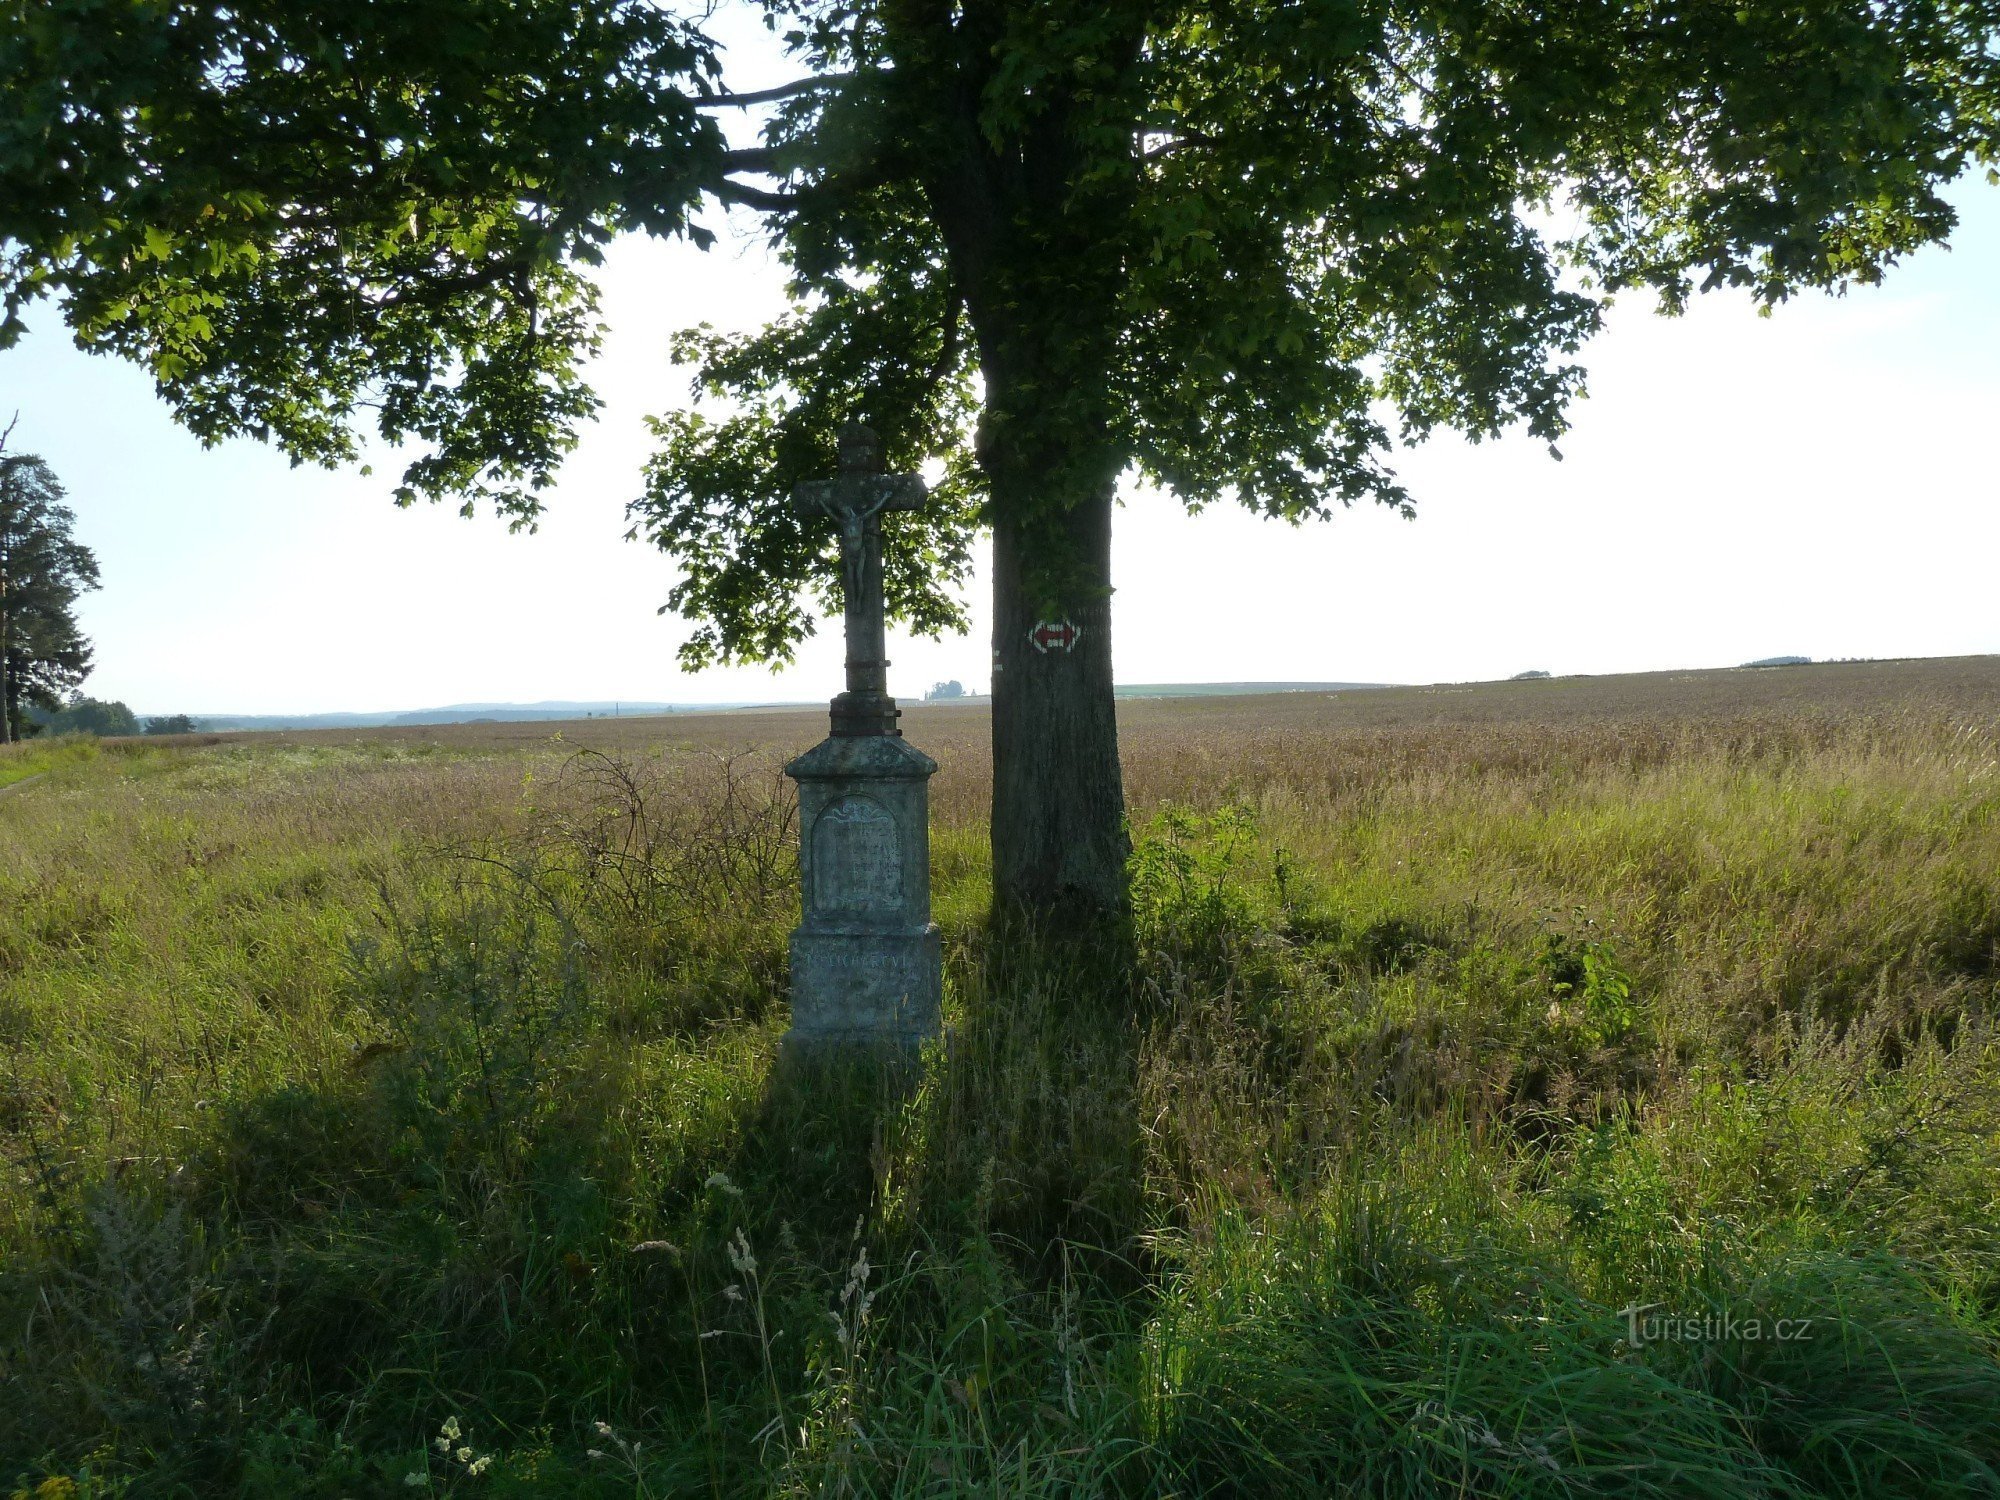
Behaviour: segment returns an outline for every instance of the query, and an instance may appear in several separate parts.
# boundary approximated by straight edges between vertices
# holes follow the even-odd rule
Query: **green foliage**
[[[1156,814],[1149,829],[1134,841],[1130,864],[1133,914],[1138,935],[1153,946],[1214,951],[1225,947],[1230,936],[1245,931],[1254,919],[1243,877],[1245,860],[1255,851],[1257,820],[1251,808],[1238,804],[1207,815],[1170,807]]]
[[[145,720],[143,732],[148,735],[180,735],[193,733],[196,729],[195,721],[185,713],[167,716],[151,716]]]
[[[1571,1019],[1585,1039],[1594,1044],[1619,1043],[1631,1030],[1641,1014],[1632,1001],[1632,981],[1619,967],[1610,942],[1595,936],[1579,938],[1554,930],[1545,933],[1540,961],[1556,1009]],[[1578,913],[1579,923],[1587,930],[1596,925]]]
[[[76,696],[41,721],[39,733],[50,736],[80,734],[104,737],[138,735],[140,731],[138,719],[123,702],[99,700]]]
[[[1052,9],[1038,0],[965,8],[768,0],[762,8],[805,72],[794,84],[732,100],[702,24],[637,0],[421,0],[395,5],[8,0],[0,8],[0,344],[20,337],[28,304],[55,297],[79,343],[141,362],[182,421],[205,440],[264,434],[302,462],[349,461],[364,409],[387,440],[422,443],[397,496],[486,498],[524,522],[595,402],[581,374],[599,339],[592,271],[617,232],[709,238],[690,218],[701,198],[761,213],[789,268],[793,312],[745,339],[689,333],[674,352],[697,372],[698,410],[665,416],[633,524],[682,566],[669,606],[702,617],[689,660],[789,656],[826,586],[829,533],[785,507],[792,482],[825,469],[842,419],[868,415],[897,463],[942,471],[937,503],[893,528],[887,560],[894,611],[922,631],[958,628],[970,533],[997,520],[1019,529],[1043,583],[1070,570],[1061,518],[1132,471],[1200,506],[1227,497],[1293,521],[1365,499],[1409,504],[1386,462],[1392,421],[1413,438],[1445,425],[1481,438],[1516,422],[1553,443],[1582,377],[1573,357],[1615,291],[1645,288],[1678,309],[1696,286],[1742,286],[1767,305],[1805,288],[1864,283],[1952,226],[1939,189],[2000,144],[1995,4],[1571,3],[1506,10],[1435,0],[1310,7],[1264,0]],[[761,145],[731,150],[706,109],[770,103]]]
[[[953,593],[969,573],[971,540],[982,515],[983,480],[958,435],[977,415],[972,369],[946,272],[929,261],[906,266],[874,257],[872,215],[862,212],[846,253],[858,261],[849,272],[828,275],[809,304],[749,342],[700,328],[681,335],[672,346],[678,362],[699,366],[704,393],[729,405],[725,413],[685,410],[653,421],[662,449],[647,468],[645,495],[633,505],[633,537],[643,532],[675,558],[681,573],[666,606],[703,623],[679,650],[689,669],[727,659],[787,660],[812,630],[805,599],[837,609],[838,534],[832,517],[803,515],[791,499],[795,485],[836,470],[839,429],[849,417],[863,414],[878,433],[890,473],[941,465],[944,473],[922,508],[884,526],[884,591],[889,614],[932,636],[965,628],[965,612]]]
[[[1030,589],[1086,595],[1106,585],[1067,555],[1060,517],[1129,472],[1157,482],[1195,509],[1226,497],[1293,522],[1369,498],[1406,509],[1411,500],[1386,464],[1393,424],[1411,441],[1445,426],[1481,439],[1517,423],[1553,445],[1582,379],[1574,357],[1616,292],[1643,288],[1677,311],[1695,287],[1742,286],[1767,305],[1804,289],[1875,281],[1895,259],[1952,227],[1940,188],[2000,145],[2000,71],[1990,46],[2000,15],[1990,0],[1940,7],[1742,5],[1477,7],[1451,3],[1102,5],[1061,13],[1033,2],[958,10],[801,3],[789,39],[814,69],[849,69],[851,82],[797,94],[769,122],[761,164],[787,187],[773,233],[791,268],[795,312],[756,335],[684,342],[698,408],[665,421],[639,525],[697,576],[674,600],[713,621],[700,657],[756,656],[795,645],[824,540],[777,515],[802,453],[824,466],[839,418],[857,410],[890,429],[898,453],[939,463],[1025,541]],[[972,368],[981,378],[976,411],[957,396]],[[935,606],[905,595],[897,603],[925,622]]]
[[[79,344],[140,362],[178,418],[207,443],[246,433],[272,437],[299,461],[349,462],[359,450],[350,425],[358,408],[372,409],[381,436],[428,446],[405,470],[398,498],[482,497],[524,520],[595,403],[579,372],[600,337],[589,271],[615,232],[683,233],[701,167],[719,154],[720,138],[694,111],[713,69],[710,45],[688,25],[654,6],[616,1],[487,0],[475,5],[88,3],[12,0],[0,9],[0,241],[1,347],[20,337],[27,303],[57,296]]]

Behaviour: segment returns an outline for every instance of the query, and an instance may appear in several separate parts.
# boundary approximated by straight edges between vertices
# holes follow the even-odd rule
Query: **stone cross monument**
[[[930,907],[927,783],[937,764],[905,741],[896,723],[901,713],[887,692],[880,518],[883,512],[915,509],[927,493],[919,476],[883,474],[879,440],[867,427],[852,422],[842,431],[839,478],[799,485],[794,502],[807,514],[833,516],[841,525],[847,687],[831,704],[831,736],[785,767],[799,785],[803,917],[791,940],[793,1022],[787,1046],[832,1042],[914,1046],[938,1032],[941,1022],[941,948]]]

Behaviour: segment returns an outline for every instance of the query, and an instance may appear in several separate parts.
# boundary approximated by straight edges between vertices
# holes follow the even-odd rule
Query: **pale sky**
[[[1128,490],[1115,526],[1114,662],[1121,683],[1256,680],[1440,681],[1726,665],[1777,654],[1880,657],[2000,652],[2000,191],[1971,181],[1953,193],[1963,218],[1950,251],[1924,251],[1877,289],[1797,301],[1762,320],[1742,296],[1712,294],[1676,321],[1623,302],[1584,356],[1591,375],[1560,464],[1525,436],[1476,447],[1444,436],[1397,458],[1420,512],[1413,522],[1373,508],[1298,530],[1222,507],[1190,519],[1170,497]],[[621,539],[649,445],[644,418],[686,400],[685,377],[665,359],[668,333],[694,321],[749,328],[778,308],[778,276],[758,245],[740,236],[710,252],[634,240],[615,245],[603,278],[610,338],[592,379],[607,405],[565,468],[538,533],[514,535],[489,514],[467,522],[447,507],[398,511],[388,497],[400,464],[378,456],[374,476],[303,469],[247,439],[208,452],[172,422],[139,369],[78,353],[46,306],[23,344],[0,358],[0,422],[19,409],[11,450],[41,453],[63,481],[105,583],[81,611],[99,663],[85,690],[146,712],[261,713],[410,709],[467,701],[605,700],[740,701],[826,698],[841,686],[837,618],[783,674],[752,668],[680,674],[673,654],[687,627],[655,612],[674,579],[662,553]],[[935,643],[892,637],[891,689],[906,698],[949,676],[983,689],[989,672],[987,576],[973,582],[973,633]]]

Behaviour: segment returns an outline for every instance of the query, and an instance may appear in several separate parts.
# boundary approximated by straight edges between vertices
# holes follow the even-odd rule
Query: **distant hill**
[[[687,703],[548,700],[531,704],[465,703],[418,710],[277,715],[194,714],[197,727],[202,731],[289,730],[396,727],[484,722],[517,722],[578,719],[588,717],[635,717],[694,712],[710,712],[752,706],[728,703]]]
[[[1123,698],[1160,698],[1275,694],[1293,692],[1325,692],[1389,687],[1393,684],[1348,682],[1279,682],[1233,682],[1142,684],[1122,684],[1114,687],[1115,696]]]
[[[1518,674],[1513,680],[1405,685],[1379,683],[1272,681],[1119,684],[1114,690],[1120,700],[1161,700],[1259,695],[1327,698],[1352,693],[1336,710],[1351,722],[1409,723],[1439,720],[1487,722],[1515,716],[1529,703],[1537,715],[1686,710],[1706,704],[1738,705],[1751,683],[1766,679],[1774,692],[1796,693],[1801,687],[1835,702],[1897,689],[1909,669],[1920,669],[1955,690],[1989,692],[1996,656],[1811,662],[1805,657],[1769,657],[1734,668],[1690,668],[1627,674],[1568,674],[1551,679],[1539,671]],[[811,710],[823,714],[827,698],[767,701],[760,703],[552,700],[529,704],[463,703],[422,710],[281,715],[192,714],[200,731],[335,730],[626,717]],[[991,705],[984,694],[925,705],[908,696],[903,705],[919,713],[948,715]],[[1742,669],[1809,664],[1816,669],[1797,678]],[[1308,700],[1292,706],[1270,704],[1265,711],[1289,715],[1317,712]]]
[[[191,715],[198,730],[207,732],[348,729],[477,723],[573,720],[588,717],[638,717],[779,707],[823,707],[826,698],[807,700],[777,700],[761,703],[548,700],[529,704],[499,703],[462,703],[418,710],[265,715],[198,713]],[[1293,692],[1319,692],[1387,686],[1383,684],[1332,682],[1242,682],[1238,683],[1138,684],[1117,686],[1114,693],[1122,698],[1247,695]],[[982,694],[948,701],[971,706],[991,702]]]

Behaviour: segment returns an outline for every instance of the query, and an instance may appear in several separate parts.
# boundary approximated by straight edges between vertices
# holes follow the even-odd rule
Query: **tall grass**
[[[915,1066],[780,1056],[785,932],[795,913],[794,809],[772,754],[583,752],[567,741],[216,744],[72,760],[1,806],[0,939],[0,1485],[55,1495],[1273,1494],[1961,1495],[2000,1492],[2000,1036],[2000,736],[1977,694],[1933,702],[1443,723],[1317,723],[1295,707],[1224,752],[1220,710],[1143,716],[1130,740],[1136,845],[1131,926],[1093,946],[986,928],[977,757],[946,758],[935,847],[951,1032]]]

